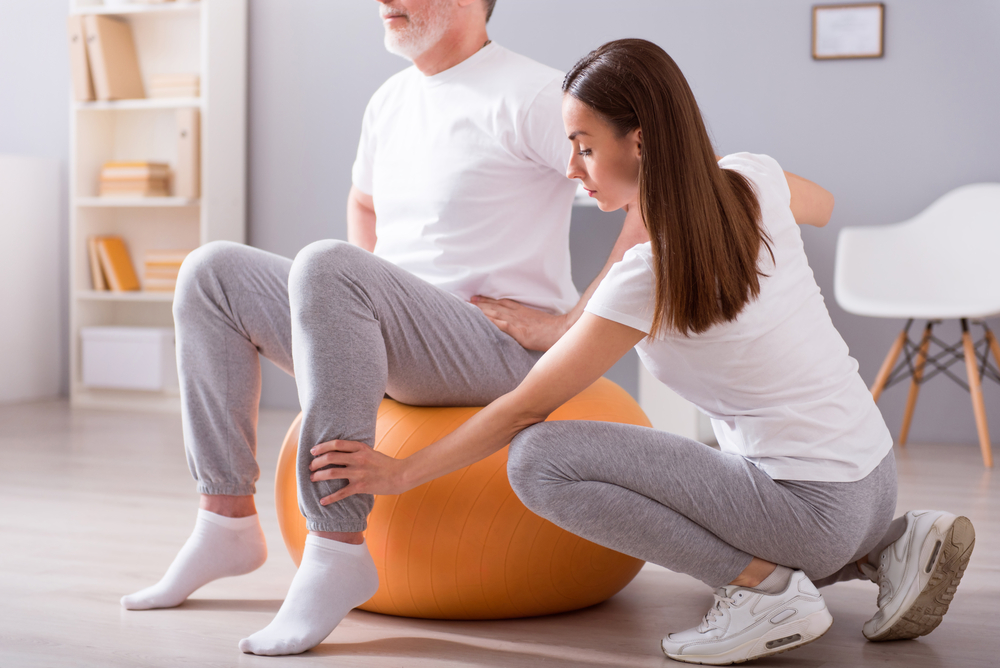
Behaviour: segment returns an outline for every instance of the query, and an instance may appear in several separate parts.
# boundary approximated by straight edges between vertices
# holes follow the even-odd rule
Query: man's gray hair
[[[489,21],[494,9],[495,3],[496,5],[496,0],[484,0],[485,5],[486,9],[486,21]]]

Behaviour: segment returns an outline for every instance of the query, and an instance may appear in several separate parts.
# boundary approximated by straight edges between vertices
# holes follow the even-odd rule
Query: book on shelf
[[[83,15],[71,15],[68,20],[69,49],[72,84],[74,98],[78,101],[94,101],[95,96],[88,57]]]
[[[149,96],[155,98],[180,97],[200,97],[200,76],[196,74],[159,74],[150,76],[149,89]]]
[[[88,59],[95,92],[97,100],[111,100],[144,98],[145,94],[132,32],[130,25],[120,18],[102,15],[84,15],[83,20],[86,38]]]
[[[180,268],[185,258],[191,252],[188,248],[181,250],[150,250],[145,252],[143,288],[148,291],[174,291]]]
[[[111,162],[104,165],[101,169],[99,183],[99,194],[103,197],[143,197],[168,196],[170,192],[170,178],[171,174],[169,165],[165,163],[145,162]]]
[[[200,194],[200,110],[196,108],[185,108],[176,110],[177,146],[177,158],[174,184],[177,197],[198,198]]]
[[[91,236],[87,241],[88,258],[89,262],[92,286],[95,291],[105,291],[109,289],[104,275],[97,243],[99,237]]]
[[[100,264],[108,285],[113,292],[135,291],[141,289],[126,245],[123,239],[118,236],[103,236],[95,238]]]
[[[149,250],[145,252],[144,258],[146,266],[154,266],[179,267],[187,256],[193,250],[189,249],[181,249],[177,250]]]

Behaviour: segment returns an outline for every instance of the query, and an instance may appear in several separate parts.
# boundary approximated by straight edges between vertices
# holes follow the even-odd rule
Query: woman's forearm
[[[518,399],[518,391],[516,390],[499,398],[473,416],[452,433],[405,459],[402,482],[405,488],[410,489],[443,475],[470,465],[487,457],[504,447],[522,430],[545,419],[548,415],[526,410]]]

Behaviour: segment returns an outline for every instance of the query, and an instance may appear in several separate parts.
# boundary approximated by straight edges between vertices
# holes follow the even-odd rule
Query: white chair
[[[992,455],[981,385],[984,376],[1000,383],[1000,372],[990,358],[1000,364],[1000,344],[982,319],[1000,314],[1000,184],[986,183],[963,186],[949,192],[911,220],[891,225],[843,228],[839,234],[835,270],[835,294],[838,304],[847,312],[864,316],[908,319],[905,327],[893,343],[870,390],[876,402],[885,388],[910,377],[911,383],[899,439],[901,447],[905,445],[920,385],[939,373],[946,375],[970,391],[984,465],[992,468]],[[940,340],[932,332],[934,326],[947,319],[961,320],[962,340],[952,345]],[[927,321],[919,343],[910,340],[908,333],[915,319]],[[948,368],[960,360],[965,362],[967,383]],[[969,320],[983,328],[983,337],[975,343],[969,331]],[[941,350],[931,355],[931,343]],[[897,365],[901,352],[905,358]]]

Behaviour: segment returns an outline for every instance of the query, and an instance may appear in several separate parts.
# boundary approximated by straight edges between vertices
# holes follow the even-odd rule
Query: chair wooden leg
[[[995,360],[998,366],[1000,366],[1000,345],[992,331],[987,328],[986,331],[986,337]]]
[[[906,446],[910,425],[919,393],[923,372],[927,357],[933,325],[932,321],[928,322],[923,333],[915,364],[899,438],[899,446]]]
[[[967,320],[962,319],[962,336],[967,373],[973,408],[984,464],[988,469],[993,467],[991,447],[979,372],[975,350],[968,328]]]
[[[870,390],[873,396],[873,400],[877,403],[908,336],[908,326],[899,335],[892,345],[886,357]]]

